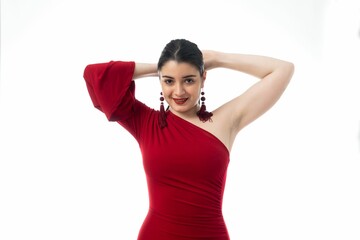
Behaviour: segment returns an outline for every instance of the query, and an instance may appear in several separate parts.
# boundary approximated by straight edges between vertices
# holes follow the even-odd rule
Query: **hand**
[[[203,57],[205,70],[210,70],[217,67],[217,64],[216,66],[218,52],[211,50],[202,50]]]

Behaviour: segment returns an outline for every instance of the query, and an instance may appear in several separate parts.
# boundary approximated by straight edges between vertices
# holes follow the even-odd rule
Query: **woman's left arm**
[[[236,133],[260,116],[273,106],[283,93],[292,77],[294,70],[294,65],[289,62],[265,56],[241,54],[217,52],[215,51],[203,51],[203,53],[205,64],[205,69],[209,70],[213,68],[226,68],[242,72],[251,75],[260,79],[260,80],[239,96],[225,104],[218,109],[228,120],[234,132]]]

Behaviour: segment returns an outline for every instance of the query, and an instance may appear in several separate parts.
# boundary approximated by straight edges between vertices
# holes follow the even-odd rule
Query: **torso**
[[[233,129],[230,125],[229,117],[228,119],[224,118],[220,113],[221,109],[216,109],[218,110],[213,111],[213,115],[210,121],[204,122],[203,122],[196,116],[195,116],[191,118],[187,118],[175,113],[174,114],[183,119],[204,130],[210,133],[216,137],[225,145],[229,152],[231,152],[231,150],[236,134],[237,133],[232,130]]]
[[[172,239],[177,240],[190,239],[229,240],[225,222],[222,215],[222,201],[226,179],[226,173],[229,161],[229,152],[226,146],[217,134],[219,124],[215,117],[212,122],[203,123],[194,119],[190,121],[171,113],[167,114],[167,127],[159,130],[158,121],[158,112],[153,112],[145,121],[138,139],[143,158],[143,162],[147,180],[150,200],[149,211],[139,233],[139,240],[165,240]]]

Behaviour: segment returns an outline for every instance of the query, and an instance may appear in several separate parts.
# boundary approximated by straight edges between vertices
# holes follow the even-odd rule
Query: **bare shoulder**
[[[209,132],[219,139],[228,149],[230,153],[234,140],[235,140],[235,136],[232,125],[231,120],[232,122],[230,115],[229,117],[230,112],[227,109],[229,104],[225,104],[211,112],[213,113],[213,115],[210,121],[208,121],[204,123],[199,120],[195,124],[199,127]]]

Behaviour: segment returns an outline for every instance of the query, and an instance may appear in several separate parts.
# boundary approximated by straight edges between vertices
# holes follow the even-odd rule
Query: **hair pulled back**
[[[157,68],[159,72],[165,64],[169,61],[173,60],[179,63],[186,63],[190,64],[195,67],[199,70],[200,76],[203,76],[204,70],[204,62],[202,53],[195,43],[189,41],[185,39],[176,39],[171,41],[167,44],[163,50],[159,59]],[[196,114],[202,122],[211,121],[212,113],[207,111],[204,102],[205,98],[204,96],[200,97],[202,102],[199,110]],[[167,126],[166,118],[167,116],[164,109],[164,105],[162,103],[160,107],[159,121],[160,127],[163,128]],[[204,95],[203,91],[201,94]]]
[[[167,44],[163,50],[159,59],[157,68],[159,72],[166,62],[173,60],[179,63],[188,63],[196,67],[199,71],[201,76],[203,75],[204,71],[204,66],[203,57],[202,53],[196,44],[192,42],[185,39],[174,39]]]

